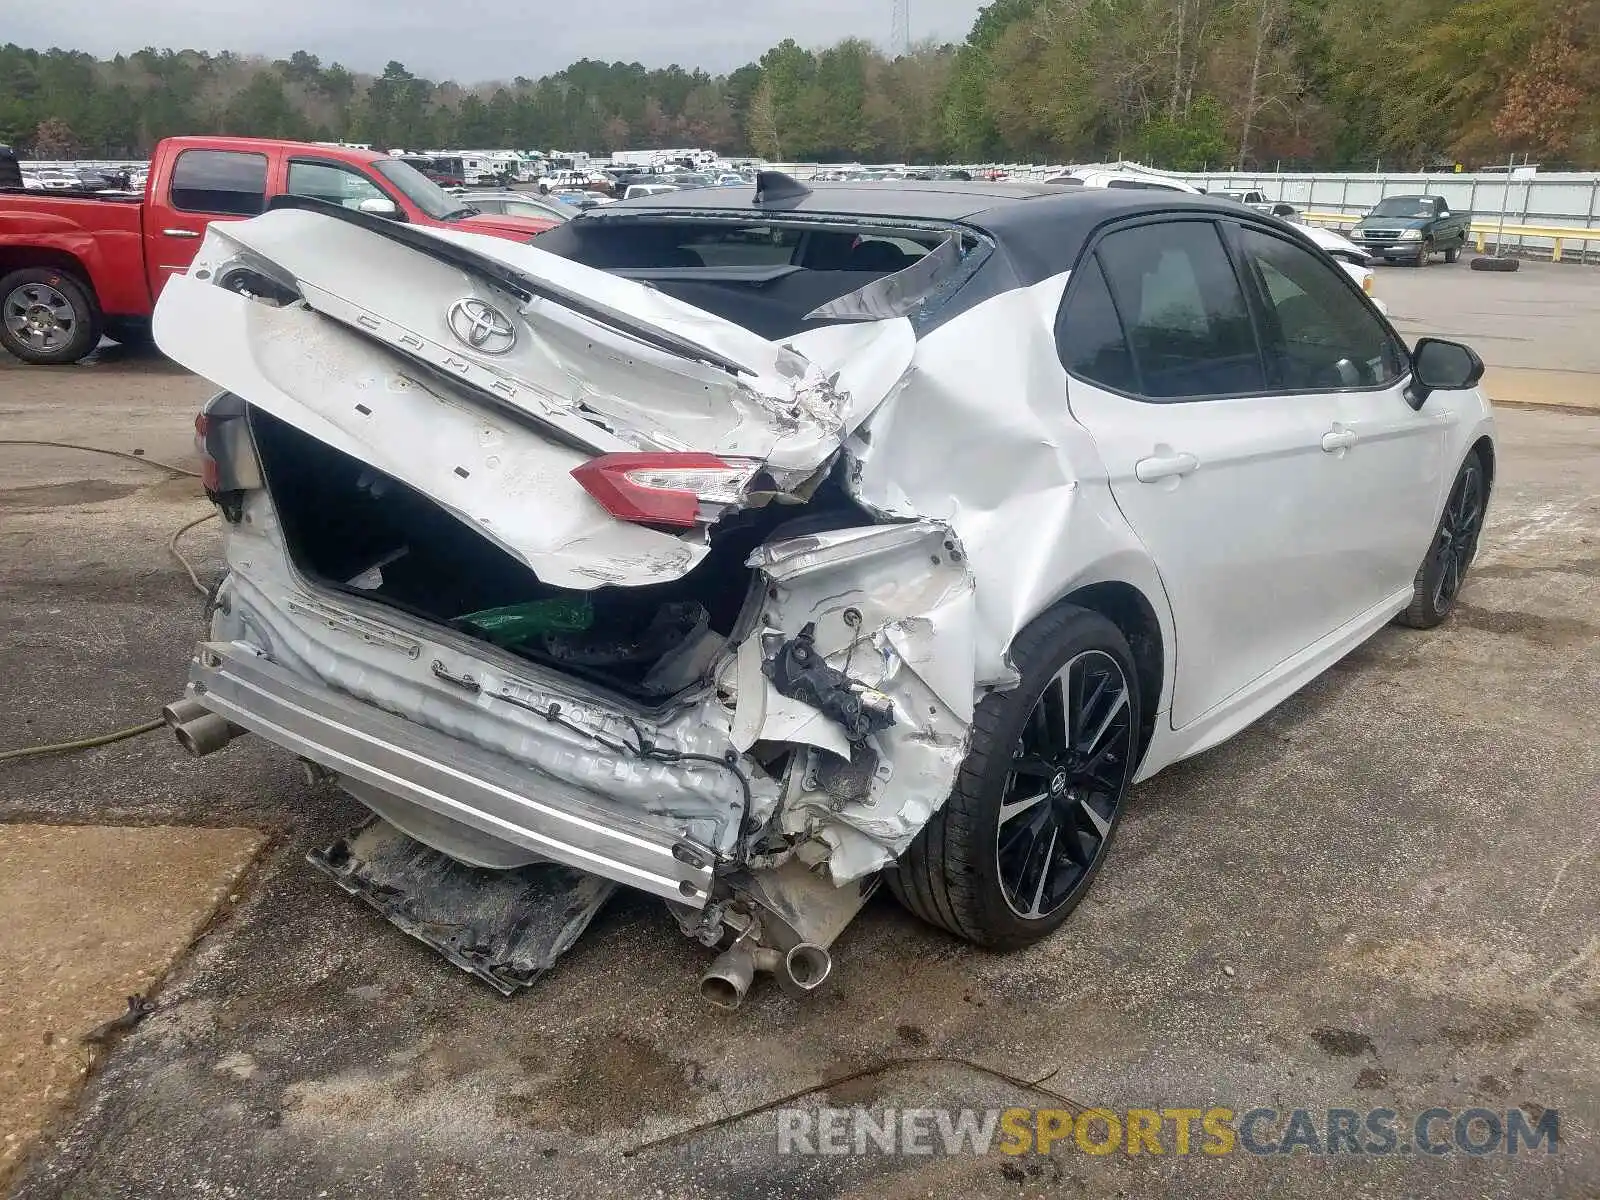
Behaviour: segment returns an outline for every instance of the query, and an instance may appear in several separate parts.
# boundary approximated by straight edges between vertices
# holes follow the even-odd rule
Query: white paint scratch
[[[1581,845],[1579,849],[1565,859],[1559,866],[1538,912],[1538,916],[1543,916],[1551,904],[1566,872],[1573,862],[1588,852],[1600,834],[1591,834],[1589,838]]]

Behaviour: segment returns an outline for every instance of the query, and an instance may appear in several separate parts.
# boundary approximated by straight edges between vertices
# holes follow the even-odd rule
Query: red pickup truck
[[[482,214],[451,196],[402,160],[371,151],[276,140],[229,137],[177,137],[160,141],[152,158],[144,198],[96,193],[42,193],[0,189],[0,346],[28,362],[44,364],[74,363],[96,347],[103,332],[120,342],[146,339],[153,306],[168,277],[187,270],[209,221],[243,219],[263,212],[270,198],[285,193],[308,196],[417,225],[451,228],[526,241],[556,223],[540,218]]]

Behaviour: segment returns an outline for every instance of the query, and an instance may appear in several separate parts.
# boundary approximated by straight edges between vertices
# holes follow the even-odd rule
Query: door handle
[[[1321,448],[1326,452],[1333,453],[1354,445],[1360,440],[1360,436],[1353,430],[1336,425],[1332,430],[1324,434],[1321,440]]]
[[[1170,478],[1180,477],[1191,473],[1198,468],[1199,461],[1195,455],[1188,453],[1168,453],[1138,460],[1135,464],[1135,476],[1140,482],[1151,483]]]
[[[202,235],[197,231],[188,229],[176,228],[166,228],[161,231],[163,235],[174,238],[191,239],[197,239]]]

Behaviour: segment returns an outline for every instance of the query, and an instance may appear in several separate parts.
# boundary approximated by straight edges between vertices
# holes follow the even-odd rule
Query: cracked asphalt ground
[[[77,1104],[11,1183],[16,1197],[213,1197],[870,1196],[1593,1196],[1600,1192],[1600,722],[1600,415],[1502,409],[1500,474],[1483,551],[1454,619],[1431,633],[1389,629],[1247,732],[1137,789],[1109,863],[1079,913],[1048,943],[1009,957],[974,951],[878,899],[837,944],[835,986],[803,1005],[762,984],[734,1016],[706,1008],[693,986],[708,957],[649,899],[618,898],[550,977],[508,1002],[398,932],[304,865],[304,854],[358,823],[361,810],[334,791],[305,784],[290,757],[252,738],[195,762],[161,734],[75,755],[0,765],[0,821],[258,827],[270,840],[239,897],[165,979],[157,1012],[112,1049]],[[138,722],[179,691],[201,603],[163,548],[169,532],[204,509],[193,483],[119,459],[0,446],[0,724],[9,748]],[[1409,1118],[1430,1107],[1558,1109],[1562,1141],[1555,1155],[1203,1156],[1087,1156],[1069,1143],[1048,1157],[779,1157],[773,1101],[802,1105],[1389,1108]],[[157,361],[108,355],[99,364],[45,372],[0,362],[0,436],[88,441],[188,463],[188,421],[206,386]],[[189,541],[207,575],[214,527],[201,526]]]

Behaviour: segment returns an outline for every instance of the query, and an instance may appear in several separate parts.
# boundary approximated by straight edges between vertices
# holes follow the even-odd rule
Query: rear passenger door
[[[180,150],[169,167],[166,179],[154,192],[146,216],[146,271],[152,300],[158,297],[168,278],[189,269],[207,225],[214,219],[238,219],[259,215],[266,207],[269,159],[266,153],[194,148]]]
[[[1340,555],[1349,544],[1338,528],[1332,456],[1321,442],[1341,411],[1337,394],[1282,394],[1271,382],[1246,283],[1236,271],[1216,220],[1169,217],[1114,229],[1102,237],[1072,275],[1062,309],[1058,339],[1069,380],[1070,411],[1094,435],[1117,504],[1158,565],[1178,634],[1171,724],[1179,729],[1204,716],[1349,618],[1356,606]]]

